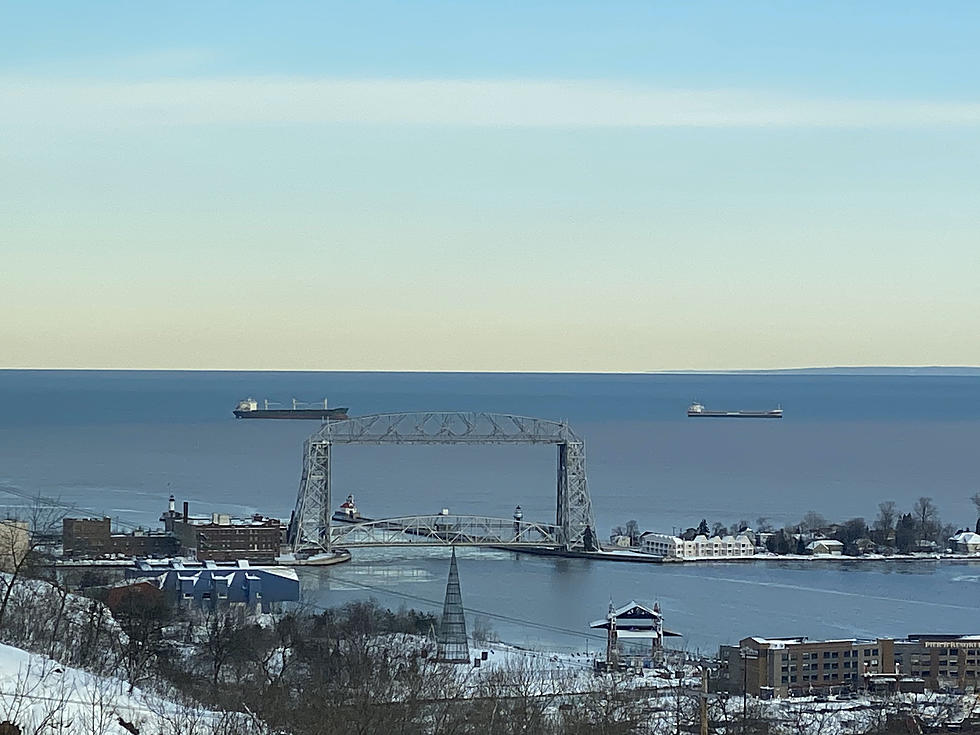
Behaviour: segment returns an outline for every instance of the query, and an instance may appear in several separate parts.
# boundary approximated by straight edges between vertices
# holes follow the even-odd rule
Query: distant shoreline
[[[812,376],[831,375],[835,376],[918,377],[980,377],[980,366],[828,366],[824,367],[809,367],[726,369],[672,369],[625,371],[526,370],[521,371],[507,370],[386,369],[232,368],[76,367],[0,367],[0,372],[42,373],[46,372],[77,373],[115,372],[120,373],[234,373],[293,374],[406,374],[475,375],[650,376]]]

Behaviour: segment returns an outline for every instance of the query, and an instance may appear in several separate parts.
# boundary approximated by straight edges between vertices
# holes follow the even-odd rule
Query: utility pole
[[[700,735],[708,735],[708,719],[707,712],[708,682],[709,672],[707,666],[701,665],[701,678],[700,709]]]

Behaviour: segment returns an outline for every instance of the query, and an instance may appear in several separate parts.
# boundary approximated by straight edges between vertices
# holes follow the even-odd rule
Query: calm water
[[[235,421],[229,411],[246,394],[283,400],[328,398],[356,413],[419,410],[488,410],[567,420],[586,441],[590,489],[601,534],[631,518],[653,529],[766,517],[778,524],[794,522],[810,509],[834,519],[875,515],[877,502],[889,498],[908,509],[919,495],[931,495],[947,522],[972,526],[976,515],[968,496],[980,489],[980,379],[973,377],[564,375],[472,374],[64,372],[0,371],[0,485],[57,497],[132,523],[155,525],[171,491],[198,511],[260,512],[288,517],[298,486],[302,441],[315,427],[309,422]],[[660,567],[535,558],[500,552],[465,551],[459,560],[467,606],[499,615],[490,622],[507,639],[583,647],[587,622],[600,616],[611,598],[660,599],[672,628],[684,633],[690,648],[708,648],[743,635],[865,635],[936,631],[979,632],[980,566],[920,564],[810,566],[776,563]],[[378,516],[451,510],[509,516],[518,502],[530,518],[550,519],[554,512],[555,459],[553,447],[338,447],[334,455],[336,496],[354,492],[365,515]],[[353,564],[303,579],[308,598],[321,605],[371,595],[389,604],[440,605],[447,565],[444,549],[358,552]],[[693,399],[724,409],[785,407],[783,421],[688,421],[684,409]],[[551,629],[532,628],[519,621],[544,621]]]

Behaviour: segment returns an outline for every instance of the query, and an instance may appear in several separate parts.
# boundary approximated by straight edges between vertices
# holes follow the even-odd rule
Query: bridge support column
[[[558,443],[558,476],[556,525],[560,528],[564,549],[582,548],[586,526],[595,534],[595,523],[590,498],[587,487],[584,443],[579,441]]]
[[[304,445],[304,459],[302,476],[294,516],[294,528],[292,532],[292,548],[294,552],[304,548],[314,547],[327,552],[331,551],[331,540],[330,527],[332,516],[331,483],[331,442],[307,440]]]

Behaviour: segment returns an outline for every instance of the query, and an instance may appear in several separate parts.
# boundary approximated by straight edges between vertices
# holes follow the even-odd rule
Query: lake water
[[[566,420],[586,441],[590,490],[601,536],[630,519],[656,531],[696,525],[701,518],[726,524],[765,516],[778,525],[795,522],[809,509],[833,519],[873,518],[879,501],[891,499],[907,510],[921,494],[933,497],[945,521],[972,528],[977,518],[969,496],[980,489],[980,378],[949,376],[725,375],[650,375],[0,371],[0,486],[54,497],[132,524],[155,525],[170,492],[191,503],[192,512],[259,512],[288,518],[298,487],[303,439],[316,428],[312,421],[235,421],[230,411],[240,397],[315,400],[324,396],[358,414],[420,410],[484,410]],[[670,628],[684,633],[687,647],[708,649],[745,635],[872,636],[927,632],[979,632],[980,566],[943,563],[815,564],[781,563],[665,566],[618,564],[524,556],[505,552],[465,550],[459,556],[465,604],[494,616],[490,624],[508,641],[585,647],[588,621],[600,617],[610,601],[660,600]],[[439,510],[509,517],[519,503],[528,518],[550,520],[554,515],[555,457],[552,447],[340,447],[334,450],[335,499],[353,491],[364,515],[379,517]],[[443,549],[356,551],[353,563],[327,571],[304,572],[304,592],[312,603],[325,605],[371,595],[389,605],[441,606],[449,553]],[[696,398],[712,409],[786,409],[782,421],[687,420],[685,407]]]

